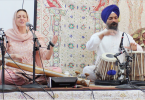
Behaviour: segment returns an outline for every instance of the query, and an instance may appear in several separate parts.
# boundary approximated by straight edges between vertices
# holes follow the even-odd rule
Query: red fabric
[[[57,7],[49,0],[47,0],[47,4],[48,3],[50,7]],[[55,3],[56,1],[56,3],[59,7],[57,8],[62,8],[60,4],[57,0],[53,0]]]

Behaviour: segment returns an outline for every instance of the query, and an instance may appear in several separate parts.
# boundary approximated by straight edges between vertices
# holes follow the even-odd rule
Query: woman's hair
[[[28,12],[24,9],[18,9],[17,12],[22,11],[26,12],[26,13]]]
[[[19,9],[18,8],[17,13],[20,11],[24,11],[26,14],[28,19],[28,15],[26,10],[24,9]]]

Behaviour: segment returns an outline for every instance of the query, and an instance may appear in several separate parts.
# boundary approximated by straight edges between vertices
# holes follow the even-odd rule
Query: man
[[[102,19],[106,25],[106,29],[103,30],[103,31],[93,34],[88,42],[87,41],[86,47],[88,50],[93,51],[97,51],[97,52],[96,65],[98,60],[99,61],[100,56],[105,53],[119,53],[120,51],[119,47],[121,40],[121,39],[123,32],[120,32],[118,29],[118,20],[120,13],[119,8],[115,5],[111,5],[107,7],[102,11],[101,16]],[[130,46],[133,51],[143,51],[141,47],[141,46],[138,45],[129,34],[124,34],[123,43],[123,47],[127,49],[130,49]],[[88,79],[92,79],[90,80],[93,81],[97,79],[95,71],[94,73],[95,65],[91,66],[86,66],[83,70],[84,75],[86,73],[90,74],[90,76],[88,76]],[[121,62],[125,61],[125,54],[122,54],[118,56],[118,57],[120,61]]]

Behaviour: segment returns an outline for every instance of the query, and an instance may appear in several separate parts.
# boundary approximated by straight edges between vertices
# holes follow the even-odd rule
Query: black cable
[[[82,90],[86,90],[84,91],[89,90],[90,90],[92,95],[93,95],[93,99],[95,100],[95,97],[92,89],[88,88],[82,88]]]
[[[30,78],[19,65],[13,60],[9,54],[9,52],[8,54],[6,49],[6,52],[14,63],[25,73],[27,77],[33,81],[34,80]],[[36,82],[39,87],[41,87],[45,92],[46,90],[37,82]],[[50,96],[53,98],[51,95]]]
[[[39,49],[39,54],[42,66],[45,78],[45,79],[47,83],[48,86],[48,83],[44,69],[44,68],[41,57],[40,51]],[[49,87],[53,94],[53,99],[55,99],[54,94],[51,88],[52,87]],[[50,95],[48,92],[47,93]],[[51,97],[52,97],[52,96],[51,95]]]
[[[40,50],[39,51],[39,55],[42,66],[42,67],[44,74],[45,79],[47,83],[48,86],[48,83],[44,69],[43,64],[41,57]],[[44,91],[46,91],[48,95],[49,95],[53,98],[51,99],[55,99],[54,93],[53,92],[51,88],[52,87],[48,87],[50,88],[50,91],[52,91],[53,96],[51,95],[44,89]],[[47,48],[45,47],[40,47],[43,48]],[[35,30],[34,33],[35,35]],[[38,43],[37,46],[38,48]]]
[[[54,97],[53,97],[42,87],[41,86],[38,82],[36,82],[38,86],[39,86],[45,91],[54,99]]]
[[[7,51],[6,49],[6,52],[14,63],[25,73],[27,77],[33,81],[33,79],[32,79],[28,76],[27,75],[21,67],[13,60]],[[45,92],[46,90],[42,87],[41,86],[38,82],[37,82],[36,82],[38,86],[40,86]],[[53,99],[55,98],[53,97],[47,92]],[[44,67],[43,70],[44,72]],[[34,30],[34,32],[35,32],[35,31]],[[42,60],[41,61],[42,63]],[[47,81],[46,80],[46,82],[47,82]],[[54,93],[53,92],[53,94],[54,94]]]
[[[4,100],[4,90],[2,91],[3,93],[3,100]]]
[[[3,100],[4,100],[4,90],[2,89],[2,96],[3,96],[2,98],[3,98]],[[1,84],[2,84],[2,81],[1,81]],[[2,87],[4,87],[2,86]],[[2,79],[1,79],[2,80]]]
[[[40,50],[38,50],[39,52],[39,54],[42,65],[45,78],[45,79],[47,83],[48,84],[46,76],[44,69],[43,64],[41,59]],[[54,99],[54,93],[52,91],[53,95],[52,97],[44,88],[40,86],[44,91],[46,91],[49,96],[51,96],[52,99]],[[37,44],[36,43],[37,47],[41,47],[41,46]],[[36,82],[39,86],[41,84],[39,84]],[[35,35],[35,31],[34,29],[34,33]]]
[[[24,93],[34,100],[33,98],[24,92],[20,90],[16,83],[15,83],[13,79],[7,70],[8,69],[5,69],[11,78],[14,84],[17,88],[19,90],[25,98],[27,100],[27,99],[23,94]],[[4,98],[4,93],[3,95],[3,100]]]
[[[27,75],[24,71],[23,69],[21,69],[21,67],[19,65],[17,65],[17,63],[12,59],[11,56],[9,55],[9,53],[7,53],[7,50],[6,50],[6,53],[8,54],[11,59],[20,69]],[[14,81],[13,81],[13,79],[12,79],[11,75],[8,73],[10,76],[14,84],[18,88],[20,92],[22,92],[26,94],[26,93],[20,90]],[[32,80],[34,80],[29,77],[29,76],[26,76]],[[30,98],[33,98],[27,94]],[[8,72],[5,68],[6,71]],[[6,48],[5,48],[6,49]]]
[[[4,100],[4,90],[2,90],[3,94],[3,100]],[[7,37],[5,35],[4,30],[3,33],[6,38],[6,41],[7,39]],[[8,44],[8,42],[7,40],[6,42],[6,48]],[[3,40],[3,42],[4,42],[4,41]],[[4,48],[5,50],[5,47]],[[8,72],[8,74],[9,74],[9,73]]]
[[[24,71],[11,57],[7,51],[7,50],[6,50],[6,53],[9,55],[10,58],[25,73],[27,77],[33,81],[33,79],[32,79],[28,76],[27,75]],[[40,86],[44,91],[46,91],[43,87],[41,87],[41,85],[38,82],[36,82],[38,86]],[[47,93],[54,99],[54,97],[51,96],[48,92]],[[5,48],[6,49],[6,48]],[[44,70],[44,69],[43,70]]]
[[[141,87],[138,87],[134,85],[129,81],[129,85],[134,88],[137,89],[141,90],[144,94],[145,92],[145,90],[140,88]],[[130,43],[130,41],[128,35],[124,32],[126,35],[128,39],[129,45]],[[131,56],[132,54],[132,49],[130,44],[131,52]]]
[[[24,0],[23,0],[22,5],[22,10],[24,5]]]
[[[23,69],[12,59],[10,55],[7,51],[6,49],[6,52],[9,56],[10,58],[14,63],[15,64],[20,68],[23,72],[24,73],[27,75]],[[28,76],[26,77],[30,78],[32,80],[34,79],[32,79]]]
[[[20,91],[25,98],[26,100],[28,99],[25,96],[24,94],[28,95],[29,97],[34,100],[35,99],[28,95],[28,94],[22,91],[19,89],[18,85],[16,84],[11,76],[7,70],[7,69],[5,69],[11,78],[15,86],[17,87],[18,90]],[[23,94],[23,93],[25,93]]]
[[[4,90],[2,89],[3,96],[3,100],[4,100]],[[6,38],[6,41],[7,39],[7,37],[5,35],[4,30],[3,33]],[[8,44],[7,45],[8,41],[7,40],[6,42],[6,48]],[[4,47],[4,49],[5,49],[5,48]],[[1,69],[2,69],[2,68],[1,67]]]
[[[132,49],[130,43],[130,41],[128,35],[124,32],[126,35],[127,36],[130,47],[131,51],[131,56],[132,54]]]
[[[93,99],[95,100],[94,94],[92,89],[89,88],[89,91],[90,89],[92,93],[91,94],[93,95]]]

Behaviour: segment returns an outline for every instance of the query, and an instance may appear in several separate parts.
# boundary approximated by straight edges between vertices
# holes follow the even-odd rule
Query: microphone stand
[[[32,29],[30,25],[29,28],[29,29],[32,33],[33,37],[33,43],[34,41],[33,48],[33,83],[32,84],[24,85],[23,84],[22,88],[40,88],[47,87],[43,85],[39,85],[39,84],[35,82],[35,61],[36,55],[36,51],[40,49],[38,48],[41,47],[41,46],[36,35],[35,34],[34,32],[33,34],[33,27]],[[37,43],[38,46],[36,46]]]
[[[121,67],[126,69],[126,78],[125,83],[127,84],[121,85],[120,85],[114,88],[119,88],[130,89],[134,89],[138,87],[131,84],[129,79],[129,75],[131,71],[131,65],[130,67],[129,63],[132,62],[132,57],[128,54],[123,46],[122,47],[123,51],[124,49],[123,53],[125,53],[126,57],[125,55],[126,59],[126,62],[121,64],[120,62],[120,65]],[[121,54],[122,54],[122,53],[121,52]],[[119,55],[118,54],[118,56],[119,56]],[[116,58],[117,58],[117,57],[116,56]],[[123,66],[125,67],[122,67]]]
[[[2,62],[2,66],[1,75],[1,79],[2,85],[0,85],[0,91],[4,92],[5,91],[9,91],[16,90],[16,87],[11,85],[5,85],[5,77],[4,79],[5,74],[4,76],[5,70],[4,71],[5,67],[4,69],[5,63],[5,58],[4,60],[5,52],[4,41],[4,37],[5,35],[3,30],[3,33],[0,38],[1,44],[1,48]]]

